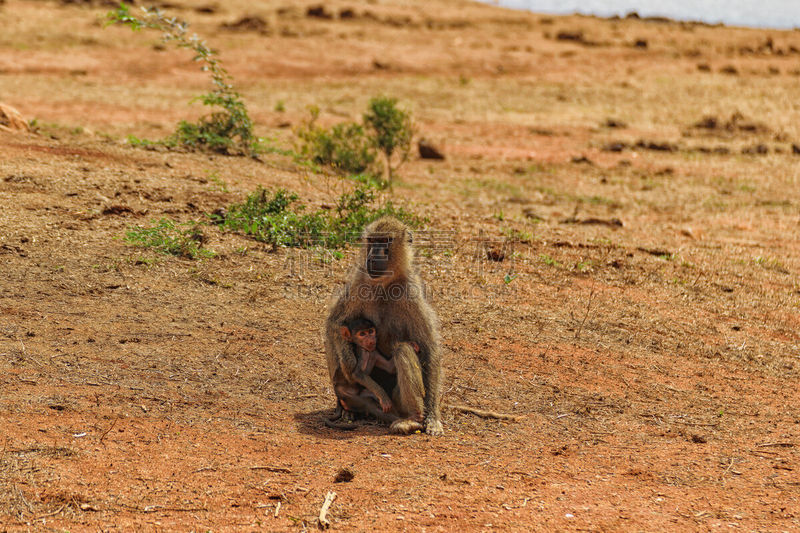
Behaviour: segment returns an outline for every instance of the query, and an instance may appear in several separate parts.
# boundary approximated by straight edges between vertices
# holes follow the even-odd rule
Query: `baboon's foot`
[[[348,410],[344,409],[341,415],[341,422],[346,423],[352,423],[356,421],[358,417],[356,415],[353,411]]]
[[[390,432],[394,434],[411,434],[417,431],[421,431],[423,428],[422,424],[416,421],[409,419],[400,419],[393,422],[390,427]]]
[[[439,436],[443,434],[443,428],[441,422],[438,418],[429,418],[425,420],[425,430],[427,434],[434,436]]]

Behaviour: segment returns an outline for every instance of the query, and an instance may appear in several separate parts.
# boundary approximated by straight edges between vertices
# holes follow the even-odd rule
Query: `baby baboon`
[[[384,388],[373,380],[370,376],[376,361],[380,360],[380,366],[391,374],[396,372],[395,366],[377,352],[377,338],[374,325],[371,321],[362,317],[355,317],[340,328],[341,337],[347,342],[354,354],[354,364],[352,368],[344,362],[331,370],[332,383],[337,399],[336,409],[332,417],[325,420],[326,426],[337,429],[351,430],[358,427],[351,422],[358,413],[370,414],[384,423],[391,424],[399,419],[392,409],[393,405]],[[388,383],[391,388],[394,383]]]
[[[392,374],[396,373],[394,365],[386,359],[377,351],[377,340],[375,326],[371,321],[362,317],[358,317],[341,326],[340,331],[343,338],[351,343],[357,362],[356,366],[351,373],[356,383],[349,383],[342,381],[334,386],[337,395],[345,408],[352,410],[348,402],[355,395],[369,398],[369,392],[380,404],[381,410],[385,413],[389,413],[392,409],[392,403],[385,390],[369,376],[376,363],[386,371]]]
[[[340,368],[334,377],[334,386],[338,399],[337,409],[333,418],[327,420],[326,426],[341,429],[355,429],[346,421],[353,416],[353,403],[360,406],[354,410],[373,414],[386,423],[391,423],[398,419],[397,415],[412,419],[418,424],[408,424],[408,431],[422,429],[421,423],[423,419],[423,405],[415,395],[401,395],[402,388],[396,386],[397,369],[393,360],[385,358],[377,349],[377,337],[375,325],[367,318],[357,317],[340,328],[342,337],[352,343],[357,362],[356,368],[352,375],[356,382],[348,382]],[[375,382],[370,375],[374,368],[378,368],[389,378],[382,381],[394,392],[392,401],[389,399],[383,386]],[[421,390],[422,377],[420,372],[412,370],[411,380]],[[377,414],[373,405],[369,402],[379,402],[382,413],[392,413],[387,416]],[[418,353],[419,346],[411,341],[412,348]],[[345,418],[344,422],[333,424],[340,418]]]
[[[342,335],[349,340],[352,336],[352,341],[358,348],[356,355],[359,363],[359,368],[364,374],[369,375],[376,366],[381,369],[390,374],[396,374],[396,370],[393,361],[386,359],[377,349],[377,336],[374,324],[366,318],[359,317],[349,322],[348,326],[341,327]],[[418,347],[414,349],[418,352]]]
[[[390,424],[394,433],[410,433],[420,428],[418,419],[421,412],[425,430],[430,435],[441,435],[440,406],[441,362],[440,357],[438,319],[426,300],[421,279],[413,268],[413,251],[411,245],[411,233],[404,224],[391,217],[384,217],[373,222],[366,228],[362,237],[362,251],[342,290],[338,293],[329,311],[325,333],[326,358],[332,383],[335,389],[342,376],[350,383],[354,383],[353,372],[358,362],[352,343],[343,338],[340,328],[353,318],[363,316],[376,324],[377,349],[394,363],[396,374],[387,384],[394,385],[392,395],[395,400],[395,409],[402,418],[398,419],[391,413],[385,413],[373,402],[346,401],[348,408],[375,415],[375,411],[380,413],[379,419]],[[342,398],[337,391],[337,402]]]

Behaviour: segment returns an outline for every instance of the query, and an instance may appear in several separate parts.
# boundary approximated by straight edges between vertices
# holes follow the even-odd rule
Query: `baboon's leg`
[[[344,382],[344,378],[339,378],[342,380],[334,386],[334,390],[337,400],[337,407],[340,407],[347,411],[354,409],[347,402],[347,398],[359,394],[361,389],[359,386]]]
[[[420,363],[417,355],[410,343],[399,343],[393,352],[393,358],[397,374],[397,383],[393,395],[393,401],[398,412],[403,419],[399,420],[392,424],[392,431],[398,433],[412,433],[423,428],[422,423],[424,408],[423,399],[425,394]]]
[[[342,398],[346,403],[349,408],[353,411],[366,413],[371,415],[383,423],[389,425],[398,420],[397,416],[391,413],[384,413],[378,403],[371,399],[362,397],[356,394],[357,395],[349,395]]]

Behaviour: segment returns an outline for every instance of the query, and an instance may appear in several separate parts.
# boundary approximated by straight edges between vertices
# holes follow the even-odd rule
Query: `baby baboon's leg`
[[[410,343],[399,343],[392,354],[397,374],[397,383],[393,395],[393,401],[398,412],[403,419],[399,420],[392,424],[392,431],[398,433],[412,433],[423,428],[422,424],[424,408],[423,399],[425,394],[420,363],[417,355]]]
[[[352,411],[370,414],[384,424],[391,424],[399,419],[397,416],[391,413],[384,413],[378,403],[370,398],[361,397],[360,395],[354,395],[343,398],[348,406]]]

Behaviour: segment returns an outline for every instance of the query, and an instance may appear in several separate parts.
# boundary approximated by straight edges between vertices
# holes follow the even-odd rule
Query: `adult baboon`
[[[407,227],[395,218],[383,217],[368,225],[362,236],[363,249],[342,290],[337,294],[329,312],[325,329],[325,349],[330,376],[334,388],[344,379],[351,383],[355,382],[353,373],[358,363],[352,345],[343,338],[340,329],[348,320],[362,316],[372,321],[377,329],[377,349],[393,361],[397,372],[388,383],[393,386],[394,413],[383,413],[374,400],[350,397],[342,398],[337,390],[337,406],[343,398],[346,405],[356,411],[367,412],[390,424],[394,433],[410,433],[420,428],[418,413],[424,413],[422,421],[427,434],[438,435],[443,432],[440,417],[441,360],[438,321],[434,312],[426,300],[421,279],[413,268],[412,236]]]

